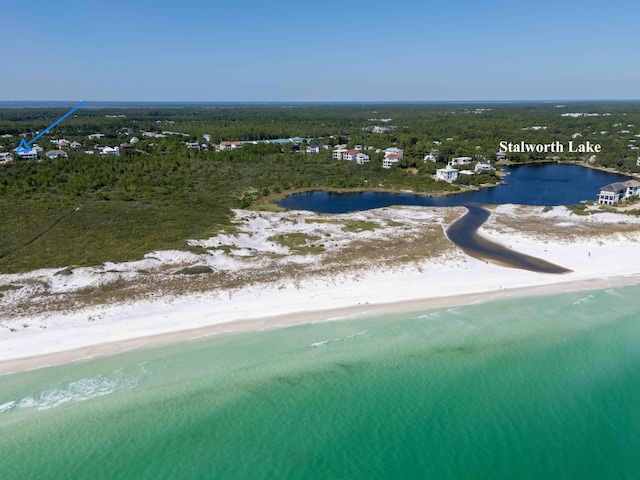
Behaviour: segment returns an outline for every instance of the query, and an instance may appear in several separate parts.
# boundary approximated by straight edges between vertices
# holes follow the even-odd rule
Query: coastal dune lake
[[[317,191],[290,195],[284,199],[275,203],[285,208],[314,211],[320,213],[342,213],[386,207],[394,205],[449,206],[516,204],[542,206],[571,205],[587,200],[596,200],[601,187],[611,183],[624,181],[630,178],[625,176],[573,165],[546,163],[507,167],[503,168],[507,174],[502,178],[507,184],[475,191],[439,197],[428,197],[407,193],[366,192],[340,193]]]

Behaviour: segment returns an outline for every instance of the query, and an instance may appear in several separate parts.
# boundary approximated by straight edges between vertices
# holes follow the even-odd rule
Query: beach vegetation
[[[311,243],[318,241],[321,237],[315,235],[311,235],[303,233],[289,233],[287,234],[281,234],[269,237],[269,240],[280,245],[288,248],[292,251],[303,253],[320,253],[324,251],[324,245]]]

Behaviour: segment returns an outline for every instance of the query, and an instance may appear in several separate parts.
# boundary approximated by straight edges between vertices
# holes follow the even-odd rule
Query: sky
[[[533,100],[640,99],[640,1],[500,1],[326,0],[319,2],[280,0],[262,1],[168,0],[67,0],[63,2],[4,0],[0,8],[3,24],[0,40],[0,101],[39,100],[80,101],[319,101],[494,101]]]

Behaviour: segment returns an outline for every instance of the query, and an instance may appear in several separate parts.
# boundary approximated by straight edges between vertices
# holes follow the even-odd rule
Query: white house
[[[195,149],[200,150],[200,144],[197,142],[186,142],[186,146],[189,148],[191,148]]]
[[[338,148],[334,150],[333,151],[332,153],[333,159],[339,160],[341,160],[343,159],[343,155],[349,151],[345,148]]]
[[[388,153],[390,154],[385,154],[382,167],[385,168],[391,168],[391,166],[398,162],[402,159],[402,156],[398,154],[392,153]]]
[[[19,157],[24,160],[34,160],[38,158],[38,155],[36,150],[32,148],[28,150],[20,152],[16,152]]]
[[[358,150],[354,149],[350,149],[343,153],[342,158],[343,160],[352,161],[356,161],[356,157],[358,153],[360,153]]]
[[[477,162],[474,169],[476,173],[478,173],[492,170],[493,168],[489,162]]]
[[[385,150],[385,157],[392,154],[399,155],[401,159],[403,156],[403,150],[395,147],[390,147]]]
[[[102,147],[100,150],[100,154],[103,155],[112,155],[119,156],[120,154],[120,150],[118,146],[114,147]]]
[[[10,153],[0,153],[0,164],[4,164],[13,161],[13,155]]]
[[[504,160],[508,159],[507,158],[506,152],[497,152],[496,155],[496,161]]]
[[[220,143],[219,149],[222,150],[231,150],[239,148],[243,145],[239,142],[233,142],[225,141]]]
[[[314,145],[308,145],[306,149],[306,153],[310,154],[315,153],[320,153],[321,149],[321,147],[322,146],[313,144]]]
[[[99,139],[105,136],[104,134],[96,133],[94,134],[92,134],[88,135],[88,138],[91,139]]]
[[[361,165],[370,161],[370,157],[367,155],[363,153],[357,153],[356,156],[355,160],[357,164]]]
[[[598,203],[602,204],[611,205],[620,201],[625,200],[632,196],[640,196],[640,182],[635,180],[630,180],[623,182],[618,182],[604,186],[600,189],[600,193],[598,195]]]
[[[437,156],[432,154],[427,154],[429,155],[425,155],[425,156],[423,159],[424,162],[429,162],[427,161],[433,162],[437,162]]]
[[[211,135],[207,134],[204,134],[203,137],[206,143],[210,143],[211,141]]]
[[[445,181],[450,183],[454,181],[458,178],[459,171],[451,166],[451,164],[446,164],[448,165],[444,168],[436,170],[436,179]]]
[[[67,153],[61,150],[54,150],[46,152],[46,156],[50,159],[62,158],[66,158],[68,157]]]
[[[471,157],[455,157],[450,161],[451,165],[466,165],[471,163],[472,159]]]

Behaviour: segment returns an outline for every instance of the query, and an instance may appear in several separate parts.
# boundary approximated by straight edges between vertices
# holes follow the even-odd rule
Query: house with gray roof
[[[605,186],[600,189],[600,193],[598,195],[598,203],[608,205],[612,205],[622,200],[625,200],[633,196],[640,196],[640,182],[636,180],[629,180],[624,182],[616,182]]]

